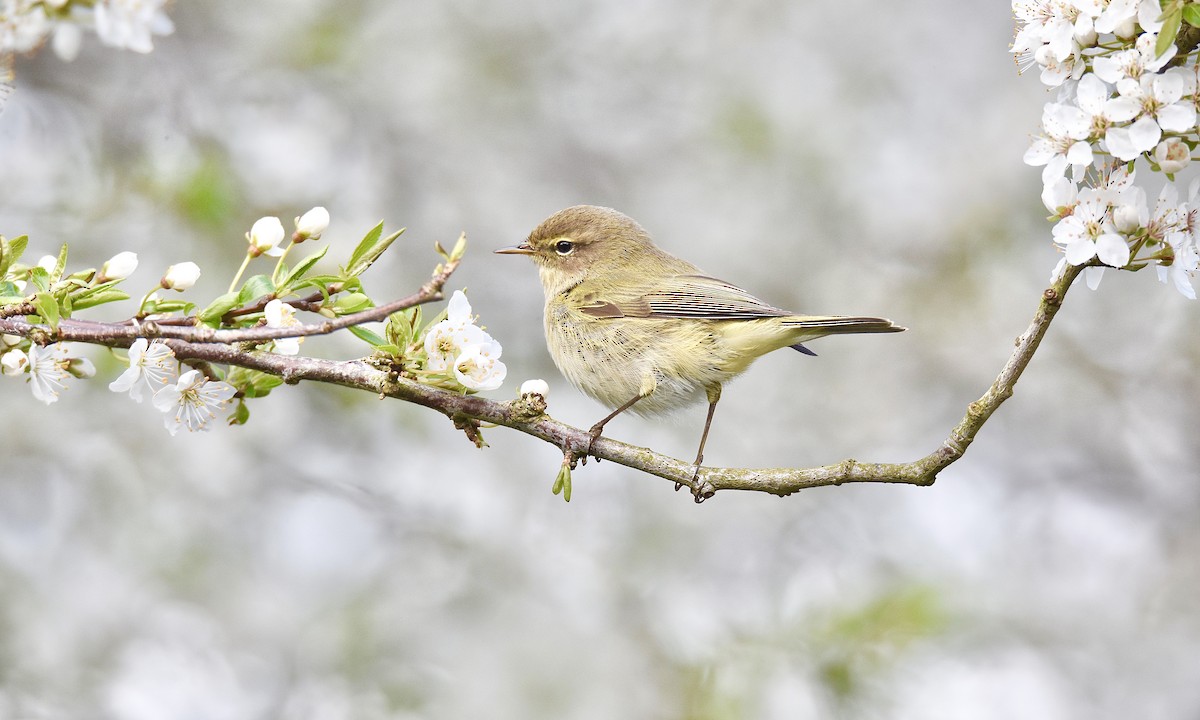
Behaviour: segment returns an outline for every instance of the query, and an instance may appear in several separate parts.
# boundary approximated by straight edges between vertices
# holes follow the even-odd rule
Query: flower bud
[[[1190,148],[1179,137],[1171,137],[1159,143],[1154,152],[1155,159],[1164,173],[1171,174],[1177,173],[1184,169],[1190,162]]]
[[[96,369],[93,363],[87,358],[69,358],[66,369],[72,376],[81,379],[86,379],[94,377],[96,373]]]
[[[201,273],[200,268],[193,262],[188,261],[183,263],[169,266],[160,282],[161,286],[165,289],[173,289],[179,291],[190,289],[198,279]]]
[[[313,208],[295,220],[296,230],[292,240],[297,243],[307,239],[319,239],[328,226],[330,221],[329,213],[324,207],[318,206]]]
[[[274,257],[282,254],[282,250],[277,247],[284,238],[284,229],[280,220],[275,216],[262,217],[255,222],[246,237],[250,247],[248,252],[254,257],[264,254]]]
[[[24,339],[20,336],[7,334],[0,334],[0,349],[16,346]]]
[[[0,356],[0,371],[4,375],[13,376],[21,374],[25,372],[28,366],[28,357],[24,351],[17,349],[12,349]]]
[[[125,251],[114,256],[104,263],[96,280],[101,283],[111,280],[123,280],[134,272],[138,264],[137,253]]]
[[[547,398],[549,393],[549,387],[547,382],[541,379],[531,379],[522,383],[519,390],[519,395],[524,396],[530,394],[540,395],[543,398]]]
[[[57,265],[57,257],[50,255],[44,255],[37,261],[37,267],[40,267],[48,273],[52,273]]]

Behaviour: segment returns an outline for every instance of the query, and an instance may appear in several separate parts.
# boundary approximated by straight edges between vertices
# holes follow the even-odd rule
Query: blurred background
[[[432,411],[334,387],[288,386],[253,404],[250,425],[169,437],[157,412],[106,389],[121,363],[91,348],[100,373],[46,408],[19,379],[0,378],[0,719],[485,718],[1200,718],[1199,308],[1150,275],[1109,272],[1098,292],[1076,287],[1014,395],[932,488],[857,486],[810,490],[788,498],[726,492],[699,506],[664,481],[604,462],[576,471],[570,505],[549,493],[561,457],[555,448],[499,427],[481,452]],[[717,466],[811,466],[844,460],[907,461],[932,452],[1001,368],[1056,264],[1036,170],[1020,162],[1048,95],[1035,77],[1019,77],[1007,50],[1014,26],[1006,3],[710,1],[639,3],[428,1],[217,0],[170,7],[176,30],[148,56],[104,48],[90,35],[78,60],[65,65],[48,50],[17,60],[17,89],[0,118],[0,234],[30,236],[32,258],[71,243],[73,266],[98,265],[121,249],[140,254],[130,293],[154,286],[167,264],[194,259],[205,272],[191,296],[204,303],[228,285],[254,219],[327,206],[335,262],[378,220],[408,232],[363,279],[380,302],[413,291],[438,261],[431,247],[468,232],[469,254],[450,289],[466,288],[480,320],[503,345],[510,380],[491,397],[510,398],[523,379],[546,378],[553,416],[586,428],[606,411],[567,386],[550,363],[541,334],[541,290],[530,262],[492,255],[560,208],[581,202],[613,206],[637,218],[666,249],[781,306],[807,312],[885,315],[911,328],[900,336],[834,338],[813,343],[817,358],[777,352],[726,389],[705,458]],[[699,406],[667,422],[621,416],[605,434],[690,459],[705,414]],[[337,359],[363,356],[367,348],[349,336],[307,341],[303,351]],[[119,319],[122,306],[106,306],[85,317]]]

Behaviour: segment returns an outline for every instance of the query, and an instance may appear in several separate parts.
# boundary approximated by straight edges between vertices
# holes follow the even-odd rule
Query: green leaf
[[[239,399],[238,404],[234,412],[230,417],[228,421],[228,425],[243,425],[247,423],[250,415],[249,410],[243,399]]]
[[[0,291],[0,305],[18,304],[23,302],[27,299],[25,297],[17,294],[9,294],[1,290]]]
[[[362,259],[379,240],[382,235],[383,225],[383,221],[381,221],[368,232],[356,247],[352,253],[347,263],[346,268],[352,267]]]
[[[61,278],[66,266],[68,251],[68,247],[65,242],[61,247],[54,269],[50,274],[50,283],[57,283]]]
[[[322,259],[328,250],[328,244],[318,251],[306,257],[297,264],[278,285],[281,292],[284,292],[290,288],[293,282],[297,282],[321,259]]]
[[[94,292],[81,293],[71,298],[72,310],[78,310],[88,308],[111,302],[120,301],[129,299],[129,295],[123,291],[113,287],[96,288]]]
[[[358,276],[372,265],[406,229],[402,228],[388,236],[381,238],[382,222],[367,234],[356,248],[347,264],[345,271],[347,278]]]
[[[363,326],[351,326],[346,328],[354,335],[375,348],[379,349],[389,345],[388,341],[371,330]]]
[[[0,236],[0,276],[3,276],[20,258],[28,244],[28,237],[24,235],[11,239],[7,239]]]
[[[1200,5],[1196,4],[1189,4],[1183,8],[1182,13],[1183,20],[1193,27],[1200,28]]]
[[[153,301],[147,304],[145,311],[147,314],[158,313],[168,313],[181,312],[185,314],[189,313],[196,307],[194,303],[183,300],[158,300],[157,302]]]
[[[199,319],[204,323],[213,327],[219,326],[221,318],[228,312],[234,309],[240,305],[239,298],[239,292],[235,291],[221,295],[217,298],[198,315]]]
[[[43,268],[39,266],[35,266],[29,269],[29,279],[37,289],[44,292],[49,290],[50,286],[49,273]]]
[[[373,307],[374,304],[370,297],[362,293],[350,293],[339,297],[334,303],[333,308],[334,312],[339,315],[345,315],[357,312]]]
[[[245,368],[233,368],[225,379],[226,382],[234,386],[247,398],[255,398],[264,397],[269,394],[271,390],[284,383],[283,379],[277,376],[262,372]]]
[[[394,313],[390,315],[385,326],[385,333],[390,343],[402,348],[407,346],[411,342],[416,324],[413,320],[412,311],[420,309],[418,306],[407,310]]]
[[[559,472],[552,487],[552,494],[562,494],[564,501],[570,502],[572,491],[571,469],[569,463],[564,461],[560,468]]]
[[[33,303],[40,317],[45,322],[53,328],[57,328],[60,317],[58,304],[53,295],[45,290],[35,295]]]
[[[244,284],[238,294],[238,303],[244,305],[267,295],[275,293],[275,285],[267,275],[260,274],[250,277]]]
[[[1166,14],[1163,20],[1163,26],[1159,33],[1155,48],[1155,58],[1161,57],[1174,42],[1181,25],[1182,15],[1182,10],[1176,9]]]

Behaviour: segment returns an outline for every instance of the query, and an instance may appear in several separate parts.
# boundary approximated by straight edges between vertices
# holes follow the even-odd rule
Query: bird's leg
[[[584,464],[590,452],[592,443],[601,436],[604,427],[607,423],[618,415],[631,407],[646,396],[640,393],[616,409],[604,418],[592,426],[589,431],[589,440],[587,446],[581,454]]]
[[[697,502],[701,502],[701,496],[698,489],[698,477],[703,459],[703,451],[711,426],[716,407],[721,395],[721,387],[718,383],[706,388],[709,405],[705,424],[694,464],[695,468],[692,479],[692,485]],[[683,483],[677,482],[675,486],[676,491],[682,487]]]

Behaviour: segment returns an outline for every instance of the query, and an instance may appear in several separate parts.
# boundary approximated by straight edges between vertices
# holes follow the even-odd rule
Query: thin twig
[[[195,343],[232,344],[243,343],[258,343],[285,338],[328,334],[347,327],[384,319],[393,313],[418,305],[443,299],[442,288],[460,261],[450,260],[440,266],[432,278],[415,293],[405,298],[359,312],[322,322],[275,328],[261,326],[237,329],[216,329],[205,326],[178,326],[147,320],[135,324],[98,322],[63,318],[56,329],[16,319],[2,319],[3,327],[12,328],[4,332],[27,335],[36,329],[59,341],[70,340],[125,348],[135,339],[175,339]]]

